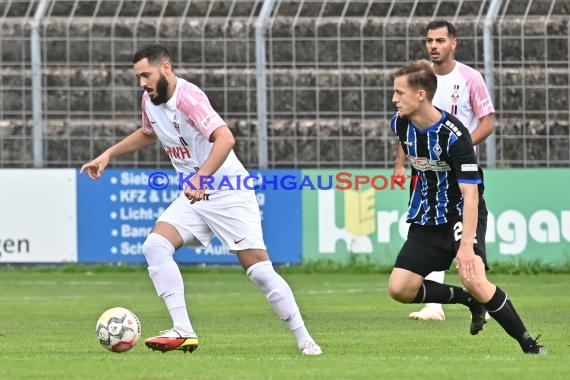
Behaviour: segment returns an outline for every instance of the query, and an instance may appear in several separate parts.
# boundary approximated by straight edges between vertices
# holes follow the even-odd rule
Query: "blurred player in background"
[[[475,146],[481,143],[492,133],[494,128],[493,119],[495,111],[486,85],[480,73],[474,69],[454,59],[454,55],[457,44],[455,26],[447,21],[431,21],[426,28],[426,49],[431,59],[433,69],[437,77],[438,82],[437,90],[433,99],[433,105],[457,117],[469,131]],[[420,310],[409,314],[410,319],[419,320],[445,320],[445,314],[441,304],[435,303],[428,303]],[[405,176],[405,155],[402,148],[398,145],[394,166],[394,175]],[[440,283],[444,283],[445,271],[437,271],[429,274],[426,279]],[[483,197],[480,199],[479,224],[486,223],[486,209]],[[486,224],[481,227],[486,231]]]
[[[475,336],[484,327],[486,310],[521,347],[523,352],[531,354],[545,354],[547,350],[530,335],[506,293],[486,278],[486,258],[482,227],[478,220],[479,202],[483,187],[483,174],[478,165],[469,132],[456,117],[433,106],[432,101],[439,83],[430,63],[426,59],[409,63],[395,73],[393,102],[398,110],[389,123],[401,146],[419,178],[410,198],[407,220],[410,224],[407,238],[398,255],[389,280],[389,293],[392,298],[403,303],[415,303],[434,302],[448,304],[462,304],[468,307],[472,315],[470,333]],[[464,288],[436,282],[424,278],[431,272],[449,269],[454,259]]]
[[[175,170],[185,176],[193,175],[178,198],[160,216],[143,244],[143,252],[147,260],[149,273],[158,295],[165,303],[172,320],[172,328],[146,340],[145,344],[150,348],[162,351],[180,350],[192,353],[198,346],[198,339],[190,320],[186,305],[183,278],[173,256],[176,250],[184,245],[207,246],[214,234],[235,254],[252,281],[263,293],[274,310],[294,334],[300,352],[305,355],[319,355],[322,351],[307,330],[291,289],[285,280],[275,272],[267,252],[262,233],[260,213],[254,190],[233,190],[244,187],[237,182],[250,175],[233,152],[234,138],[225,121],[216,113],[203,91],[193,84],[176,76],[172,67],[172,56],[167,48],[155,44],[145,46],[136,52],[133,58],[134,70],[140,85],[145,91],[142,97],[142,127],[80,168],[82,173],[85,169],[91,179],[99,179],[113,158],[145,148],[159,140],[170,157]],[[201,178],[213,178],[214,182],[209,190],[201,186]],[[222,180],[230,186],[220,186]]]

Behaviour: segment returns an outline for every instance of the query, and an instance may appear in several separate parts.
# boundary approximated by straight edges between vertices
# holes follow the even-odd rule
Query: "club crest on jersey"
[[[442,152],[442,149],[439,144],[436,143],[436,144],[432,149],[433,154],[437,157],[435,158],[439,158]]]
[[[446,120],[444,124],[444,125],[458,137],[460,137],[462,134],[456,126],[450,120]]]
[[[456,83],[453,87],[453,91],[451,97],[453,103],[456,104],[459,98],[459,85],[457,84]]]
[[[179,123],[175,120],[173,120],[173,125],[177,133],[180,134],[180,127]]]
[[[188,144],[182,136],[180,132],[180,127],[179,123],[175,120],[172,120],[173,124],[176,131],[179,136],[178,136],[180,144],[186,147],[188,146]]]

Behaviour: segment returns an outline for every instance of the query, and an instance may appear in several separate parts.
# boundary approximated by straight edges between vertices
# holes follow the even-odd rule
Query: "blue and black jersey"
[[[469,132],[457,118],[441,110],[442,118],[432,126],[426,129],[417,128],[409,119],[401,118],[397,112],[391,119],[391,128],[398,137],[403,149],[412,168],[412,175],[419,176],[415,187],[411,191],[407,218],[407,222],[425,225],[437,225],[460,219],[463,212],[463,199],[458,183],[478,184],[480,197],[483,193],[483,173],[479,167],[474,153],[472,141]]]

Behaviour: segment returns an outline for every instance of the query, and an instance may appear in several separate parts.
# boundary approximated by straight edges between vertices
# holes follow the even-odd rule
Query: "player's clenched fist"
[[[196,184],[198,176],[196,175],[192,178],[191,182],[193,186],[189,186],[188,184],[185,184],[184,189],[184,193],[186,197],[190,200],[191,204],[193,204],[198,201],[200,201],[206,198],[205,191],[205,189],[201,189],[200,187],[201,186]]]

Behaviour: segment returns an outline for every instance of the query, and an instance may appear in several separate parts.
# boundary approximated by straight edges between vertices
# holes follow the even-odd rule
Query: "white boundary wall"
[[[0,263],[34,263],[77,262],[77,234],[76,169],[35,169],[13,170],[8,169],[0,171]]]

